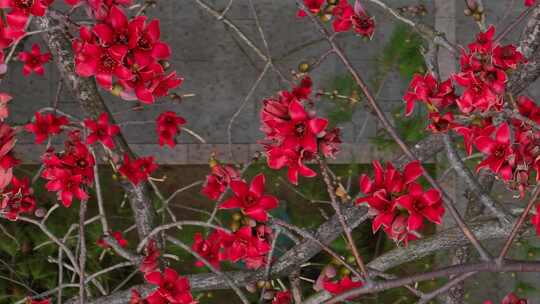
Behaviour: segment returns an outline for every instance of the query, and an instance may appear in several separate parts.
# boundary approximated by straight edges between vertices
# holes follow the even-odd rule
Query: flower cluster
[[[523,196],[529,184],[528,180],[532,172],[540,169],[538,144],[540,133],[531,125],[540,123],[540,108],[529,97],[521,96],[515,98],[506,90],[508,74],[526,60],[514,45],[501,45],[494,38],[496,29],[491,25],[485,32],[480,32],[473,43],[468,44],[468,50],[462,50],[460,61],[461,70],[449,79],[439,83],[432,75],[415,75],[404,98],[407,105],[405,114],[410,115],[416,102],[423,102],[428,109],[431,122],[429,129],[434,132],[445,132],[452,130],[463,136],[466,151],[470,156],[474,147],[486,156],[477,166],[477,170],[488,169],[504,181],[511,189],[516,190]],[[463,92],[458,95],[456,86]],[[514,106],[514,111],[507,109]]]
[[[329,17],[333,17],[332,26],[335,32],[345,32],[352,29],[358,35],[371,39],[373,36],[375,28],[375,23],[374,18],[369,15],[360,3],[360,0],[356,0],[354,6],[349,4],[348,0],[330,1],[325,9],[323,9],[324,0],[304,0],[304,5],[309,12],[316,15],[323,13]],[[298,10],[298,17],[304,17],[308,14],[303,10]]]
[[[159,137],[159,145],[162,146],[166,144],[173,149],[176,144],[175,139],[180,132],[180,127],[186,123],[185,119],[179,116],[175,112],[167,111],[160,114],[156,120],[156,131]]]
[[[524,5],[530,7],[534,5],[535,5],[536,1],[537,0],[524,0]]]
[[[137,158],[138,159],[131,160],[127,152],[124,156],[124,160],[123,165],[119,167],[118,171],[134,185],[137,186],[142,182],[147,180],[151,173],[159,167],[155,164],[153,156]]]
[[[233,233],[229,233],[219,230],[213,231],[205,240],[200,234],[196,234],[192,249],[204,258],[215,267],[219,268],[221,261],[229,261],[235,263],[240,261],[244,262],[247,268],[252,269],[257,269],[266,264],[267,260],[267,255],[270,250],[270,242],[272,237],[271,230],[266,226],[260,225],[254,229],[249,226],[242,227]],[[197,261],[195,265],[200,266],[204,265],[201,261]]]
[[[58,198],[65,207],[70,207],[74,198],[82,201],[88,199],[88,194],[84,188],[92,185],[94,178],[93,166],[95,165],[95,160],[87,145],[81,140],[79,131],[74,131],[69,134],[69,137],[65,144],[64,152],[56,153],[51,149],[43,155],[42,160],[45,168],[40,176],[47,180],[46,187],[47,191],[56,192]]]
[[[312,85],[311,80],[307,75],[297,87],[293,88],[292,92],[283,91],[276,97],[268,98],[263,101],[263,108],[260,115],[262,124],[261,130],[266,134],[264,145],[266,150],[268,166],[273,169],[280,169],[288,166],[288,177],[290,182],[297,185],[299,175],[306,177],[313,177],[317,174],[304,163],[313,159],[316,154],[320,152],[329,157],[333,157],[339,148],[340,141],[338,129],[328,130],[328,120],[316,116],[306,108]]]
[[[48,8],[54,0],[0,0],[0,8],[10,10],[6,17],[7,23],[11,31],[12,30],[19,30],[24,31],[30,16],[35,16],[39,17],[44,16]]]
[[[389,237],[398,243],[403,243],[407,245],[408,241],[416,239],[424,225],[424,219],[439,225],[445,210],[443,206],[440,193],[435,189],[424,190],[418,182],[418,178],[422,175],[423,171],[419,162],[415,161],[408,163],[402,172],[397,169],[389,162],[385,168],[377,161],[373,161],[374,175],[373,179],[364,174],[359,178],[360,190],[367,196],[357,199],[356,204],[367,203],[369,207],[369,212],[375,216],[372,223],[373,232],[377,231],[382,227]]]
[[[138,16],[129,20],[120,7],[112,5],[106,17],[91,28],[81,26],[79,38],[73,41],[73,47],[75,54],[76,72],[81,76],[86,77],[95,76],[97,83],[103,88],[121,96],[125,99],[137,99],[145,103],[153,103],[156,97],[166,96],[170,90],[179,86],[183,79],[176,77],[176,72],[166,73],[164,66],[160,62],[169,58],[171,54],[169,45],[160,40],[160,27],[159,20],[155,19],[148,22],[146,16]]]
[[[240,179],[240,175],[236,169],[230,166],[226,165],[222,165],[217,163],[211,165],[211,173],[207,175],[206,180],[201,192],[211,200],[217,200],[225,191],[229,185],[232,180],[236,180]]]

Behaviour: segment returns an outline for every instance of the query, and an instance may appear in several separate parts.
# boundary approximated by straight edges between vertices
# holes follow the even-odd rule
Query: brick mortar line
[[[229,155],[229,151],[228,144],[194,144],[179,144],[173,149],[166,147],[161,148],[156,144],[130,144],[135,153],[142,156],[152,155],[156,157],[156,161],[160,164],[169,165],[178,165],[207,164],[212,153],[216,153],[218,159],[226,163],[231,162]],[[342,148],[336,159],[329,160],[329,163],[339,164],[356,163],[368,163],[375,159],[389,160],[396,154],[389,151],[382,151],[377,149],[375,145],[368,143],[343,143]],[[15,152],[17,157],[22,160],[23,164],[36,164],[40,163],[40,158],[45,149],[45,145],[27,144],[20,144],[15,145]],[[251,144],[232,144],[236,159],[240,162],[247,162],[258,151],[262,151],[261,145],[255,143]],[[62,144],[52,146],[60,151],[62,148]]]

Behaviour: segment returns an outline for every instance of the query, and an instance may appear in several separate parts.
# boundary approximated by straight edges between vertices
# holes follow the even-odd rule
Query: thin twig
[[[534,189],[533,193],[525,209],[515,224],[500,253],[497,259],[497,263],[502,263],[505,257],[511,246],[513,241],[517,235],[521,226],[522,226],[530,211],[533,207],[537,200],[540,193],[540,185],[537,185]]]

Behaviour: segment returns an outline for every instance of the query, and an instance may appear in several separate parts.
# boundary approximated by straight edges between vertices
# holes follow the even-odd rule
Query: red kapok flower
[[[157,247],[155,240],[150,240],[146,246],[145,251],[144,257],[141,263],[140,268],[141,272],[146,273],[152,272],[156,270],[158,265],[158,260],[160,256],[160,253]]]
[[[47,8],[54,0],[0,0],[0,8],[6,9],[7,8],[11,8],[10,13],[6,17],[7,22],[12,26],[18,29],[22,29],[26,26],[29,15],[39,16],[43,16],[46,12]]]
[[[19,59],[24,63],[23,70],[23,75],[27,76],[34,72],[39,75],[44,75],[44,71],[43,64],[47,63],[51,59],[51,54],[48,52],[42,54],[40,48],[39,44],[33,44],[30,52],[19,52]],[[36,2],[40,2],[40,0],[35,0]]]
[[[341,280],[337,281],[335,281],[325,280],[323,284],[324,289],[334,295],[340,294],[349,290],[363,286],[363,282],[359,281],[354,281],[348,276],[344,276]]]
[[[129,33],[128,46],[133,51],[135,59],[135,63],[141,66],[145,66],[154,60],[167,59],[171,54],[170,46],[166,43],[160,41],[160,24],[158,19],[151,20],[148,24],[145,16],[140,16],[133,19],[129,24]]]
[[[13,149],[16,142],[14,130],[8,124],[4,123],[0,123],[0,189],[5,188],[11,180],[11,176],[12,174],[11,169],[20,162],[13,155]]]
[[[322,5],[324,4],[324,0],[304,0],[304,5],[308,11],[312,14],[318,14],[321,10]],[[298,17],[303,17],[307,16],[306,12],[304,10],[300,10],[296,13]]]
[[[495,32],[495,27],[491,24],[488,29],[484,32],[479,32],[481,33],[477,34],[476,41],[473,43],[469,44],[469,49],[473,52],[478,52],[484,54],[490,53],[493,47],[493,40]]]
[[[335,128],[330,131],[326,133],[324,137],[320,140],[319,146],[322,153],[325,157],[335,158],[336,154],[338,153],[340,148],[340,144],[342,143],[340,136],[340,131],[342,131],[338,128]]]
[[[523,54],[517,50],[516,46],[512,45],[500,46],[499,45],[494,48],[492,56],[492,61],[494,65],[504,70],[509,69],[516,69],[517,65],[525,61]]]
[[[513,149],[511,148],[510,135],[510,129],[507,123],[502,123],[495,132],[495,140],[488,136],[480,136],[476,138],[475,144],[478,150],[487,155],[487,156],[477,167],[477,171],[483,168],[488,168],[493,172],[500,175],[504,180],[508,180],[512,178],[512,168],[507,162],[509,158],[513,153]]]
[[[3,192],[2,195],[3,197],[0,203],[0,212],[5,214],[7,219],[14,221],[18,218],[19,214],[24,213],[29,213],[33,212],[36,206],[36,202],[34,197],[33,192],[29,185],[28,177],[20,180],[15,177],[11,178],[11,186],[8,190]]]
[[[129,303],[130,304],[146,304],[146,300],[142,298],[140,294],[136,289],[132,289],[131,292],[131,297]]]
[[[166,267],[163,273],[156,271],[145,274],[145,279],[150,283],[159,286],[157,290],[153,294],[157,294],[170,303],[187,304],[196,303],[191,294],[190,287],[188,279],[180,276],[172,268]]]
[[[534,5],[536,1],[537,0],[525,0],[524,3],[524,5],[529,7]]]
[[[349,4],[347,0],[340,0],[337,6],[333,10],[332,14],[333,14],[335,18],[332,24],[333,28],[335,32],[344,32],[349,30],[352,26],[352,18],[355,14],[353,7]]]
[[[293,149],[287,149],[280,147],[267,147],[267,163],[270,168],[278,170],[284,167],[288,167],[287,175],[290,182],[295,185],[298,185],[298,176],[313,177],[317,175],[315,171],[314,171],[304,164],[307,157],[312,157],[312,153],[308,151]]]
[[[389,228],[392,224],[396,215],[395,213],[396,207],[396,198],[404,195],[408,185],[416,181],[422,175],[423,171],[419,162],[415,161],[411,162],[405,166],[403,174],[390,163],[386,164],[386,169],[377,161],[373,161],[374,173],[374,178],[373,180],[364,174],[359,179],[360,189],[367,196],[357,199],[356,204],[367,203],[369,206],[369,212],[375,215],[372,224],[372,228],[373,232],[379,231],[380,227]]]
[[[409,116],[413,112],[415,101],[422,101],[431,109],[435,108],[441,110],[453,103],[455,100],[454,88],[450,79],[440,83],[429,73],[424,76],[419,74],[415,74],[406,93],[403,98],[406,102],[406,115]]]
[[[61,131],[61,127],[68,124],[69,122],[67,118],[63,116],[58,117],[50,113],[42,116],[40,112],[35,112],[35,118],[33,123],[29,123],[25,126],[25,130],[29,132],[34,133],[35,137],[35,144],[41,144],[45,140],[51,135],[59,134]]]
[[[143,157],[133,160],[130,159],[127,153],[124,156],[124,162],[122,166],[118,170],[121,174],[132,182],[136,186],[143,181],[147,180],[151,173],[156,170],[158,166],[154,162],[154,157],[151,156],[147,157]]]
[[[102,143],[105,146],[111,149],[115,146],[113,139],[114,136],[120,132],[120,128],[116,125],[110,124],[108,114],[103,112],[96,120],[86,119],[84,122],[85,127],[91,131],[87,138],[87,143],[92,144],[98,141]]]
[[[233,196],[221,204],[220,207],[222,209],[241,208],[243,213],[257,221],[266,222],[268,218],[268,211],[277,207],[278,205],[278,200],[273,196],[264,194],[265,182],[265,176],[261,173],[254,178],[249,187],[246,182],[238,180],[234,180],[230,182],[230,186],[234,194]]]
[[[285,122],[278,127],[278,132],[283,138],[283,147],[291,149],[295,149],[300,146],[304,149],[311,152],[317,152],[317,136],[322,133],[328,124],[328,120],[321,118],[310,118],[304,106],[294,99],[289,105],[289,110],[290,120]]]
[[[220,262],[226,259],[223,249],[226,245],[232,240],[230,235],[226,232],[218,229],[218,230],[213,231],[205,240],[200,232],[194,235],[194,242],[191,248],[211,264],[214,267],[218,269],[220,268]],[[206,264],[199,260],[194,263],[198,267],[202,267]]]
[[[408,229],[408,219],[406,215],[400,214],[394,218],[392,224],[388,227],[384,227],[384,230],[388,237],[394,241],[398,245],[402,243],[407,246],[409,241],[414,240],[418,238],[418,232],[414,231]]]
[[[529,302],[525,299],[522,299],[518,297],[514,293],[510,293],[502,300],[501,304],[526,304]]]
[[[119,246],[124,247],[125,247],[128,245],[128,241],[127,240],[123,238],[123,233],[120,231],[116,231],[110,234],[115,239]],[[101,238],[96,241],[96,243],[97,245],[102,248],[109,248],[110,246],[104,238]]]
[[[172,148],[175,146],[175,138],[180,131],[180,127],[186,123],[185,119],[179,116],[173,111],[167,111],[160,114],[156,120],[156,131],[159,136],[159,144],[161,147],[165,144]]]
[[[291,295],[289,291],[280,291],[275,294],[271,304],[290,304],[292,303],[292,299]]]
[[[454,122],[454,117],[452,113],[453,112],[448,112],[442,115],[438,112],[433,112],[429,114],[429,118],[432,122],[428,125],[428,129],[432,131],[434,133],[440,133],[438,132],[444,133],[454,128],[456,125]]]
[[[201,192],[210,199],[214,200],[218,199],[220,195],[224,192],[229,185],[230,181],[235,179],[239,179],[239,175],[238,171],[234,168],[228,165],[214,164],[211,169],[211,174],[207,175],[206,180]]]
[[[366,11],[361,4],[360,0],[355,0],[354,10],[355,14],[352,18],[353,28],[356,33],[367,38],[371,39],[373,36],[375,28],[375,23],[374,18],[368,15]]]
[[[84,43],[79,51],[76,55],[76,70],[79,75],[85,77],[95,76],[98,84],[106,89],[112,89],[113,80],[113,76],[115,76],[121,80],[129,80],[134,76],[130,70],[122,64],[122,63],[128,51],[127,47],[122,45],[115,45],[109,48],[105,48],[95,44],[88,43]]]
[[[410,231],[415,231],[421,229],[423,226],[423,217],[436,224],[441,224],[441,220],[445,210],[442,204],[441,195],[439,191],[435,189],[430,189],[424,192],[424,191],[421,185],[417,183],[411,183],[408,188],[409,194],[400,196],[396,200],[398,205],[406,209],[409,215],[408,218],[408,224],[407,229]]]
[[[28,298],[27,301],[27,303],[32,304],[51,304],[51,299],[43,299],[41,300]]]
[[[57,197],[65,207],[71,207],[74,198],[81,200],[88,200],[88,194],[83,190],[84,183],[82,174],[73,175],[70,170],[56,167],[48,170],[44,170],[42,177],[48,180],[45,186],[48,191],[57,192]]]
[[[233,234],[233,240],[226,248],[226,255],[229,260],[233,262],[237,262],[241,260],[245,262],[247,268],[252,269],[256,269],[266,264],[266,256],[270,249],[269,243],[263,239],[253,235],[252,227],[248,226],[242,227]]]

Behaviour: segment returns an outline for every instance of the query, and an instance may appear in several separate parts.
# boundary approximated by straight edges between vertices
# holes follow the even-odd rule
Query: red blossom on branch
[[[324,3],[324,0],[304,0],[303,2],[305,6],[309,11],[312,14],[318,14],[321,10],[322,7]],[[307,13],[303,10],[301,9],[297,11],[297,16],[302,18],[303,17],[307,16]]]
[[[176,72],[166,73],[161,61],[167,59],[171,54],[169,45],[160,40],[160,25],[157,19],[147,22],[146,16],[139,16],[129,20],[120,7],[111,4],[107,17],[97,23],[92,29],[81,27],[78,39],[73,40],[73,48],[76,54],[75,59],[77,73],[84,77],[94,76],[100,86],[125,99],[138,99],[145,103],[153,103],[156,97],[166,96],[170,90],[178,87],[183,80],[176,76]]]
[[[520,298],[516,295],[513,293],[509,293],[508,295],[504,297],[501,303],[502,304],[526,304],[528,303],[527,299],[521,298]],[[485,302],[484,300],[484,304],[492,304],[494,303],[490,300],[486,300]]]
[[[292,299],[291,295],[289,291],[280,291],[275,294],[271,304],[290,304],[292,303]]]
[[[306,161],[312,160],[319,149],[326,157],[334,157],[339,150],[340,138],[340,132],[337,128],[327,131],[328,119],[316,117],[312,111],[308,111],[305,104],[300,102],[308,99],[312,89],[312,83],[310,78],[306,76],[301,80],[300,84],[294,87],[291,93],[287,91],[280,92],[278,96],[263,100],[264,105],[260,115],[262,124],[261,130],[265,133],[267,142],[263,142],[266,152],[268,166],[273,169],[288,168],[288,178],[291,183],[298,185],[298,176],[312,177],[317,176],[315,172],[305,165]]]
[[[35,116],[34,121],[25,125],[25,130],[34,134],[35,136],[35,143],[40,144],[47,139],[51,135],[55,135],[59,134],[62,130],[61,128],[69,123],[68,119],[63,116],[57,116],[51,113],[43,115],[39,112],[36,112],[34,116]]]
[[[476,138],[475,145],[478,150],[484,153],[487,157],[477,166],[477,170],[484,168],[488,168],[493,172],[500,175],[504,180],[509,180],[512,176],[512,168],[508,161],[513,154],[513,150],[511,146],[510,133],[510,129],[508,124],[502,123],[495,132],[494,138],[487,136],[481,136]]]
[[[28,298],[27,303],[32,304],[51,304],[51,299],[44,299],[40,300],[36,299],[32,299]]]
[[[118,170],[121,174],[129,180],[136,186],[142,182],[147,180],[151,173],[159,167],[154,162],[154,158],[153,156],[137,158],[138,159],[131,160],[127,152],[124,156],[124,162]]]
[[[185,119],[179,116],[175,112],[167,111],[160,114],[156,120],[156,131],[159,137],[159,144],[161,147],[165,144],[172,148],[176,145],[175,138],[180,132],[181,126],[187,123]]]
[[[94,180],[94,174],[93,167],[95,164],[95,160],[89,149],[81,140],[79,132],[72,132],[66,142],[64,151],[60,153],[56,153],[52,150],[48,151],[43,157],[43,162],[45,166],[41,176],[47,180],[46,187],[48,191],[57,192],[57,197],[65,207],[70,207],[74,198],[81,200],[88,200],[88,195],[84,188],[91,185]]]
[[[218,229],[212,232],[205,240],[200,232],[194,235],[194,242],[191,248],[211,264],[214,267],[218,269],[220,268],[220,263],[227,258],[224,251],[225,247],[229,246],[232,240],[232,236],[226,232]],[[202,261],[198,260],[195,262],[195,266],[199,267],[203,267],[205,265]]]
[[[150,304],[159,303],[168,303],[166,302],[181,304],[193,304],[198,303],[192,299],[189,282],[186,278],[180,276],[171,268],[167,267],[163,272],[156,271],[145,274],[145,279],[150,283],[158,286],[158,289],[148,296],[147,300]]]
[[[354,32],[360,35],[371,39],[374,33],[375,27],[375,22],[373,17],[369,16],[358,0],[356,0],[354,7],[349,4],[347,0],[340,0],[337,6],[333,9],[332,13],[335,18],[332,25],[335,32],[345,32],[353,28]]]
[[[114,231],[116,232],[112,232],[111,235],[116,241],[120,247],[125,247],[128,245],[128,241],[127,240],[123,238],[123,233],[120,231]],[[97,240],[96,243],[98,246],[105,249],[105,248],[109,248],[111,247],[103,237]]]
[[[247,268],[252,269],[257,269],[266,264],[266,256],[270,249],[269,243],[265,240],[253,235],[253,231],[251,227],[247,226],[242,227],[233,234],[233,238],[229,245],[226,247],[225,252],[227,259],[235,263],[241,260],[245,263]]]
[[[120,132],[120,128],[116,125],[110,123],[109,118],[107,113],[101,113],[97,120],[87,119],[84,122],[84,126],[91,131],[87,138],[87,143],[92,144],[99,141],[105,146],[110,149],[114,148],[115,146],[113,138],[115,136]]]
[[[249,186],[248,186],[246,182],[239,180],[233,180],[229,183],[234,195],[220,205],[220,209],[227,209],[240,208],[243,213],[257,221],[266,222],[268,218],[268,211],[277,207],[278,205],[278,200],[273,196],[264,194],[265,182],[265,176],[261,173],[254,178]]]
[[[147,273],[155,271],[157,269],[159,261],[160,253],[157,247],[155,240],[150,240],[147,244],[144,251],[144,255],[142,261],[140,265],[140,271],[143,273]]]
[[[228,165],[214,164],[211,168],[211,174],[207,175],[206,180],[201,192],[210,199],[214,200],[218,199],[227,188],[232,180],[235,180],[240,178],[238,171],[234,168]]]
[[[51,55],[49,52],[45,53],[42,53],[38,44],[33,44],[30,52],[19,52],[19,60],[24,63],[23,68],[23,75],[26,76],[30,75],[33,72],[39,75],[44,76],[44,71],[43,64],[47,63],[51,59]]]
[[[323,282],[323,285],[324,289],[334,295],[337,295],[352,289],[357,288],[363,286],[363,282],[358,280],[353,280],[348,276],[344,276],[341,280],[335,281],[328,280],[328,279]]]
[[[16,221],[20,213],[32,213],[36,206],[36,201],[33,195],[33,191],[30,187],[28,177],[20,180],[15,177],[10,180],[10,187],[2,192],[2,200],[0,203],[0,212],[4,214],[8,220]]]
[[[424,192],[421,186],[416,182],[423,173],[420,163],[416,161],[408,163],[402,172],[398,170],[389,162],[385,168],[377,161],[373,161],[374,179],[364,174],[359,179],[360,190],[367,196],[357,199],[356,204],[368,203],[369,212],[375,216],[372,223],[373,232],[378,231],[382,226],[391,238],[398,242],[412,240],[416,232],[423,227],[423,217],[434,223],[440,224],[444,210],[439,192],[433,188]],[[406,214],[401,213],[406,210]]]
[[[40,17],[44,15],[48,7],[55,0],[0,0],[0,8],[5,9],[11,9],[9,13],[7,14],[6,19],[8,23],[11,26],[17,29],[22,29],[26,26],[29,16],[31,15]]]

